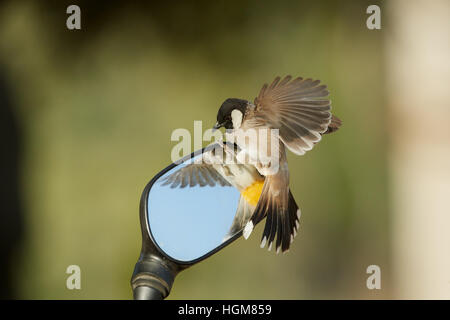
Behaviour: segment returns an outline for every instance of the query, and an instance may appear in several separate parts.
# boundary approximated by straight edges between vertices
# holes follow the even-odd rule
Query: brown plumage
[[[326,132],[322,133],[325,134],[327,134],[332,133],[338,130],[342,124],[342,122],[337,116],[333,115],[332,116],[331,121],[328,127]]]
[[[332,133],[339,129],[342,123],[339,118],[331,114],[331,102],[327,97],[329,93],[326,85],[321,84],[319,80],[305,79],[299,77],[294,79],[289,75],[282,79],[278,77],[269,85],[265,83],[253,103],[246,100],[233,98],[227,99],[222,105],[217,114],[217,122],[214,128],[226,127],[228,134],[227,138],[243,137],[247,130],[278,129],[279,135],[275,137],[279,164],[277,170],[271,171],[268,165],[257,161],[254,167],[259,171],[251,177],[250,185],[254,181],[264,181],[259,198],[255,207],[245,202],[241,198],[235,221],[240,220],[239,224],[234,225],[234,230],[242,227],[246,222],[243,232],[244,237],[248,238],[256,224],[266,217],[266,222],[261,241],[261,248],[267,244],[270,250],[274,241],[277,252],[281,251],[286,252],[298,231],[300,215],[300,211],[289,188],[289,171],[286,155],[286,148],[298,155],[302,155],[313,148],[322,138],[324,134]],[[240,143],[239,148],[245,151],[250,158],[255,149],[259,149],[259,145],[248,145]],[[221,165],[213,168],[221,175],[225,174]],[[188,185],[188,180],[178,178],[179,184]],[[210,174],[220,184],[222,180],[215,174]],[[239,175],[235,175],[232,185],[239,181]],[[274,136],[270,135],[269,140],[273,141]],[[245,210],[241,208],[245,205]]]
[[[270,249],[274,240],[277,251],[286,252],[298,231],[300,211],[293,197],[289,187],[289,171],[286,158],[285,147],[298,155],[302,155],[313,148],[321,139],[323,134],[334,132],[340,127],[341,121],[331,114],[331,105],[330,100],[326,98],[329,94],[326,85],[321,84],[319,80],[305,79],[299,77],[293,80],[290,75],[282,79],[278,76],[270,85],[265,84],[254,101],[246,110],[240,128],[244,130],[263,128],[279,129],[279,170],[275,173],[265,173],[261,169],[260,171],[266,178],[261,195],[252,217],[244,230],[244,237],[248,237],[256,224],[266,217],[266,224],[262,236],[261,247],[267,245]]]

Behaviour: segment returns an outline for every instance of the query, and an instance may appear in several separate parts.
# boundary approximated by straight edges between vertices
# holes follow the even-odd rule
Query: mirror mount
[[[145,256],[141,255],[141,256],[136,264],[132,277],[131,284],[133,292],[133,296],[135,300],[160,300],[166,298],[169,294],[175,277],[178,272],[173,265],[168,264],[159,257],[155,255],[149,255]]]

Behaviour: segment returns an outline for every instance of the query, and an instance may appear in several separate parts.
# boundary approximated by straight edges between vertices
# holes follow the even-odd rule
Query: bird
[[[218,110],[214,130],[224,127],[226,139],[232,142],[222,146],[225,153],[232,154],[233,159],[237,158],[238,163],[231,168],[223,164],[197,164],[195,170],[192,164],[185,168],[184,176],[193,176],[199,172],[208,171],[206,180],[211,179],[211,183],[237,187],[241,195],[231,231],[242,230],[244,238],[248,239],[256,225],[266,217],[266,221],[260,244],[261,249],[267,245],[270,251],[275,242],[276,252],[287,252],[299,229],[301,212],[293,196],[289,186],[289,171],[286,153],[286,149],[297,155],[303,155],[314,147],[321,139],[323,135],[335,132],[341,127],[342,121],[331,113],[331,102],[328,98],[329,92],[326,85],[317,80],[287,75],[283,78],[278,76],[269,84],[265,83],[256,98],[251,102],[245,99],[229,98],[224,101]],[[267,138],[264,144],[246,139],[248,131],[265,132],[262,136]],[[265,145],[273,157],[269,163],[259,160],[259,150]],[[182,187],[188,184],[180,170],[178,185]],[[178,180],[170,177],[172,185]],[[200,179],[190,181],[200,184]],[[273,166],[273,159],[277,160],[277,165]],[[247,162],[243,161],[242,155],[246,156]],[[252,173],[246,175],[241,172]]]

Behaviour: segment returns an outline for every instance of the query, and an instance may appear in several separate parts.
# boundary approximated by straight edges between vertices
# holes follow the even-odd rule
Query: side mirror
[[[188,166],[199,162],[204,154],[223,145],[215,143],[170,165],[159,173],[148,183],[143,192],[140,203],[140,220],[142,235],[142,247],[139,259],[135,267],[131,281],[134,299],[164,299],[169,294],[176,275],[181,271],[205,259],[222,249],[242,235],[242,227],[246,221],[235,219],[239,201],[240,192],[232,186],[215,171],[209,167],[203,168],[199,171],[192,171],[193,166]]]

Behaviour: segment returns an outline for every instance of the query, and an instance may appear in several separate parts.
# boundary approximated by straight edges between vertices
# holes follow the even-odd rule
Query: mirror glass
[[[216,176],[217,181],[213,182],[210,178],[203,178],[200,174],[207,175],[204,171],[200,172],[188,173],[190,164],[196,163],[196,158],[203,156],[200,154],[176,166],[157,179],[153,184],[148,194],[147,211],[148,222],[152,238],[160,249],[168,256],[178,261],[187,262],[197,259],[212,251],[228,239],[240,231],[231,229],[236,212],[240,195],[239,191]],[[182,174],[182,168],[186,169],[182,176],[175,177],[178,174]],[[214,175],[213,171],[208,173]]]

